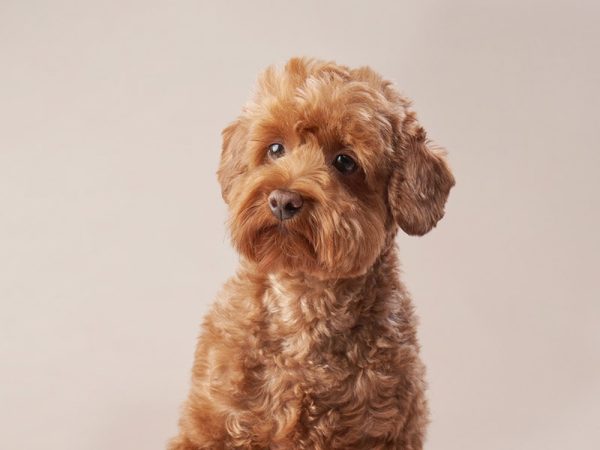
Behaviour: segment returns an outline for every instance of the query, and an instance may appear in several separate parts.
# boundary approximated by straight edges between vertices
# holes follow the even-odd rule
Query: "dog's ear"
[[[222,147],[220,164],[217,173],[217,177],[221,187],[222,196],[226,203],[229,203],[229,195],[233,181],[245,171],[245,167],[242,156],[246,145],[246,127],[238,120],[227,126],[222,132]]]
[[[455,184],[454,178],[445,160],[445,153],[442,149],[436,148],[427,141],[425,130],[414,121],[411,131],[404,130],[395,136],[396,145],[393,166],[393,171],[388,189],[388,198],[393,217],[401,228],[409,235],[422,235],[431,230],[444,215],[444,208],[450,190]]]

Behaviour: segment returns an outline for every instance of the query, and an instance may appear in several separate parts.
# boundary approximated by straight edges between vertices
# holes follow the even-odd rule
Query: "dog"
[[[203,323],[195,355],[190,392],[179,422],[179,435],[170,442],[168,450],[233,449],[317,449],[388,449],[421,450],[428,419],[423,365],[419,357],[415,315],[409,295],[400,280],[395,238],[400,228],[410,235],[424,235],[441,219],[454,179],[445,158],[445,151],[430,144],[409,102],[394,86],[368,67],[352,69],[336,63],[306,58],[292,58],[282,68],[270,67],[260,76],[254,97],[246,104],[238,118],[222,132],[222,152],[217,177],[230,212],[229,227],[233,245],[240,255],[240,270],[225,285]]]

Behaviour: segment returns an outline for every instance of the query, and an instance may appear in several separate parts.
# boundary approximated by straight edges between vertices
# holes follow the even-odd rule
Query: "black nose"
[[[282,221],[293,217],[302,208],[303,202],[301,195],[296,192],[277,189],[273,191],[268,197],[268,201],[271,211],[275,217]]]

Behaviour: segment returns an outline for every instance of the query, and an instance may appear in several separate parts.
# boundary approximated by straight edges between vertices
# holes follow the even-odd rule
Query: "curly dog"
[[[428,418],[423,367],[416,335],[416,320],[408,293],[400,281],[395,240],[399,228],[412,235],[424,235],[443,217],[446,200],[454,182],[443,151],[430,144],[408,101],[391,84],[368,67],[353,69],[330,62],[294,57],[283,68],[269,67],[261,76],[254,96],[245,106],[237,119],[223,131],[223,145],[218,177],[229,212],[232,243],[241,256],[238,274],[227,282],[204,321],[195,356],[190,393],[182,412],[179,435],[170,442],[170,450],[229,449],[388,449],[421,450]]]

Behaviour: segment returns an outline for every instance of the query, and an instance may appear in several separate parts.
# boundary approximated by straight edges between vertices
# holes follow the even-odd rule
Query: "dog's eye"
[[[343,174],[349,174],[353,172],[357,169],[357,164],[350,156],[343,154],[339,154],[334,158],[333,164],[336,169]]]
[[[268,154],[270,158],[275,159],[279,158],[283,156],[285,152],[285,150],[283,145],[279,143],[273,143],[268,146]]]

